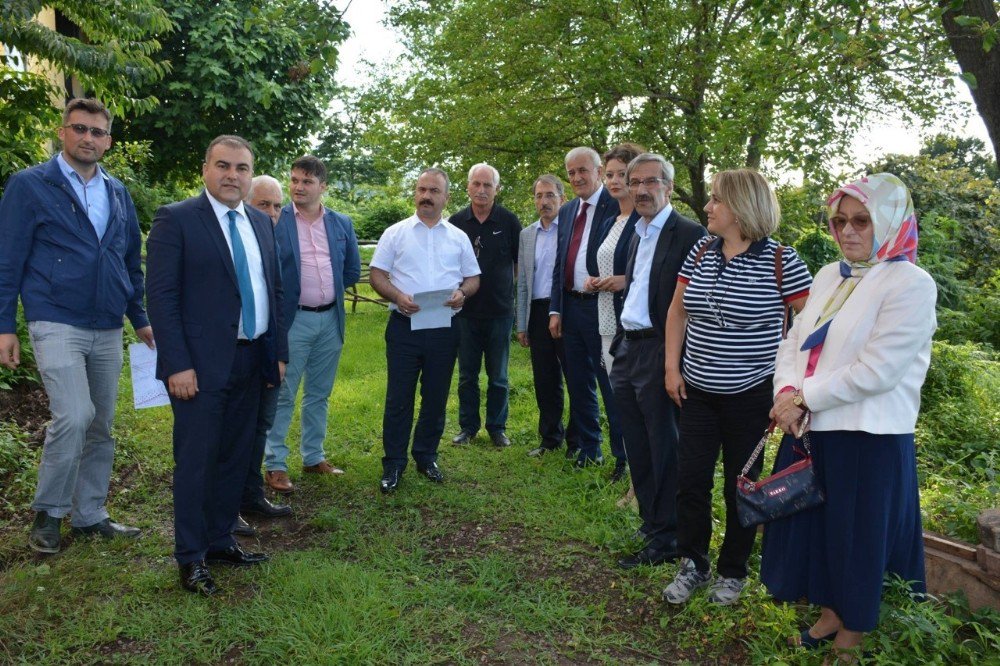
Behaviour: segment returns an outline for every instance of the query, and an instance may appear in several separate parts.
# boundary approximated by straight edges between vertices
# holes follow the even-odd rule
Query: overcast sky
[[[341,84],[362,88],[371,78],[372,71],[364,64],[366,60],[380,67],[403,52],[397,45],[395,33],[383,25],[386,3],[382,0],[337,0],[337,6],[342,9],[348,7],[345,18],[352,28],[352,35],[342,46],[337,76]],[[918,128],[909,127],[897,119],[887,118],[872,121],[853,141],[851,151],[844,163],[859,166],[888,152],[910,154],[918,153],[922,135]],[[963,117],[955,118],[949,127],[944,118],[940,120],[925,135],[944,131],[965,136],[973,135],[979,138],[989,147],[989,139],[982,121],[971,105],[971,97],[965,84],[958,82],[960,97],[968,103],[968,111]]]

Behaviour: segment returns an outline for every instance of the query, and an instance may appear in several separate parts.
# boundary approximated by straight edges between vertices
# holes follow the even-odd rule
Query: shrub
[[[359,214],[355,221],[355,227],[358,238],[365,240],[377,240],[388,227],[408,217],[413,214],[412,203],[408,200],[400,198],[377,198],[358,204]]]
[[[27,324],[24,317],[23,309],[19,302],[17,313],[17,333],[20,344],[20,364],[14,371],[0,365],[0,390],[11,390],[13,386],[23,382],[36,382],[40,381],[31,344],[28,335]]]

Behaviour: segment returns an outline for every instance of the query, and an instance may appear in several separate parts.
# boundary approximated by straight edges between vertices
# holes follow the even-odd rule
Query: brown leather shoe
[[[342,469],[332,466],[325,459],[319,463],[315,465],[303,467],[303,472],[308,473],[332,475],[341,475],[345,473]]]
[[[286,494],[293,492],[294,488],[286,471],[278,470],[268,470],[265,474],[265,481],[270,488],[277,492]]]

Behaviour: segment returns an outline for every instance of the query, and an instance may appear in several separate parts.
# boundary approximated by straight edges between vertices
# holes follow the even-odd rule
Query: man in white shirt
[[[449,179],[445,172],[430,167],[419,174],[415,188],[416,214],[388,228],[381,237],[371,261],[370,285],[390,303],[390,315],[386,330],[387,388],[383,422],[383,474],[380,487],[383,494],[394,491],[407,464],[407,451],[411,430],[413,434],[412,454],[419,472],[433,482],[442,483],[443,475],[437,464],[437,450],[445,423],[445,410],[457,353],[457,332],[453,326],[412,330],[410,317],[421,309],[413,300],[414,294],[447,289],[452,295],[442,304],[457,310],[478,290],[480,269],[467,234],[442,219],[442,211],[449,198]],[[421,384],[421,406],[416,428],[412,428],[415,392],[418,378]]]

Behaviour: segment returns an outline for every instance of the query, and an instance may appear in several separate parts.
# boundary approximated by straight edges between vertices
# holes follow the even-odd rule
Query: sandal
[[[825,636],[817,638],[812,636],[808,628],[801,631],[796,642],[794,639],[789,640],[790,647],[798,647],[809,650],[813,650],[833,640],[839,632],[835,631]]]

